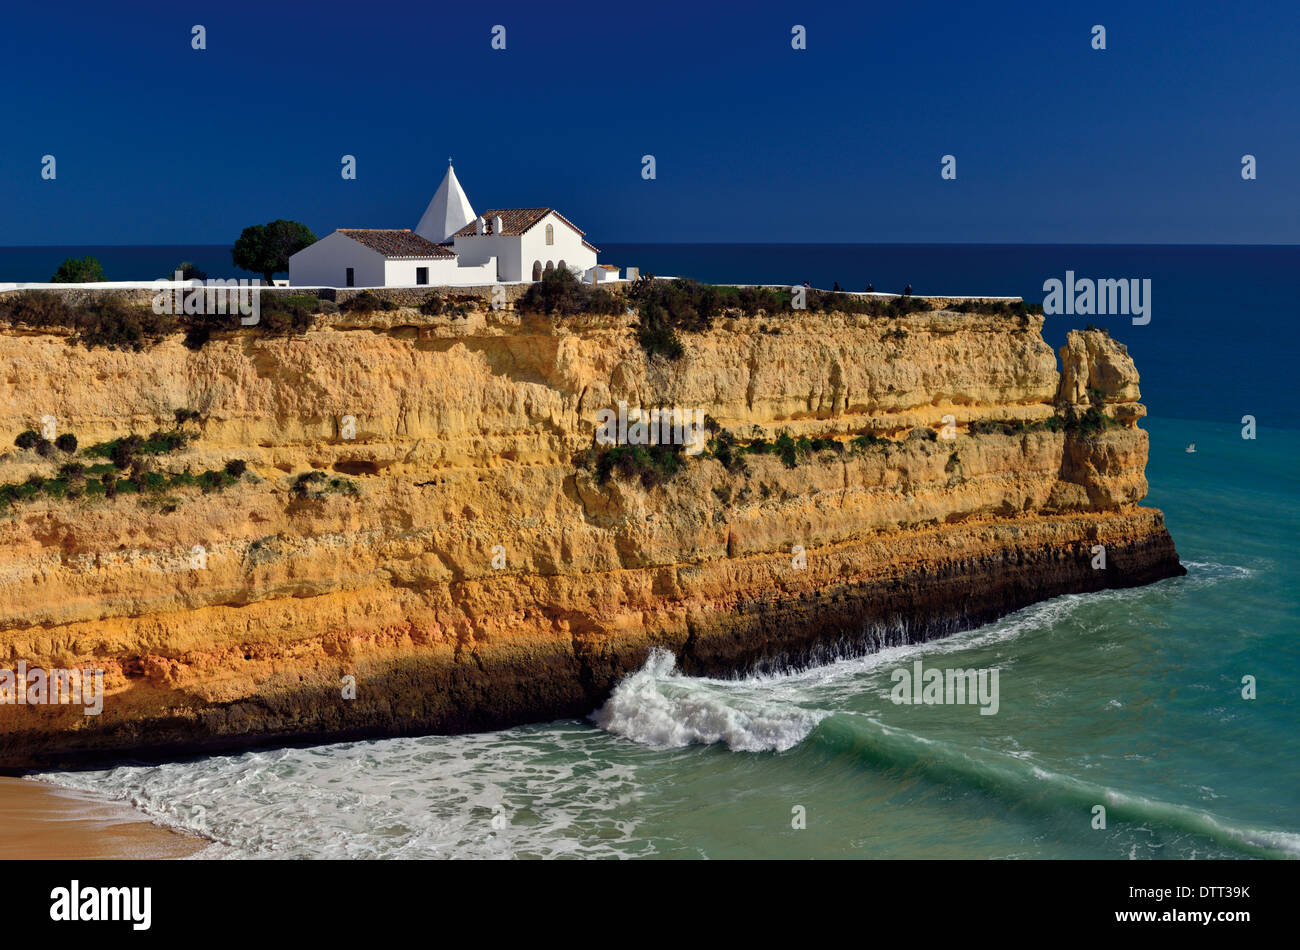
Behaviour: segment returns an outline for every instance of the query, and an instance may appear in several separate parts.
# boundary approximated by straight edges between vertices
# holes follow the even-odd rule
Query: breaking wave
[[[805,709],[749,695],[734,682],[681,676],[675,669],[676,660],[672,652],[655,647],[640,671],[625,678],[615,689],[607,702],[589,718],[610,733],[659,749],[720,742],[736,752],[785,751],[800,743],[829,712]]]

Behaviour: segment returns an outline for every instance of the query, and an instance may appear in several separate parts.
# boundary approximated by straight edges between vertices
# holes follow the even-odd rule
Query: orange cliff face
[[[184,448],[149,456],[161,491],[18,499],[0,517],[0,667],[103,670],[103,712],[89,717],[80,705],[0,704],[0,767],[43,767],[91,755],[153,750],[169,754],[269,742],[469,730],[589,713],[658,644],[674,651],[686,673],[724,673],[767,661],[803,663],[828,647],[859,649],[951,633],[1057,594],[1140,584],[1183,573],[1159,511],[1143,507],[1147,448],[1134,364],[1103,332],[1072,332],[1058,362],[1041,337],[1042,318],[935,312],[892,318],[810,313],[764,333],[759,319],[722,319],[707,333],[682,335],[686,355],[673,363],[644,355],[626,318],[586,316],[559,321],[488,311],[444,319],[404,310],[367,321],[336,315],[300,337],[220,333],[196,351],[175,337],[136,352],[84,348],[53,332],[0,330],[0,441],[49,423],[78,439],[84,464],[86,447],[131,434],[175,430],[175,410],[196,410]],[[703,409],[738,445],[730,471],[712,452],[685,458],[680,472],[653,488],[616,472],[606,483],[574,457],[592,445],[598,411],[618,405]],[[12,448],[0,457],[0,484],[53,476],[72,456]],[[781,434],[840,441],[786,459],[742,447]],[[182,485],[175,473],[217,471],[238,458],[248,471],[224,487]],[[1090,424],[1059,427],[1060,414],[1082,416],[1091,404]],[[325,475],[294,486],[311,469]]]

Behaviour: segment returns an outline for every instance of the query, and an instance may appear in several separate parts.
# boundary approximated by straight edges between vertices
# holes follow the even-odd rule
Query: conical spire
[[[450,240],[455,232],[477,218],[457,178],[449,158],[449,164],[445,176],[415,229],[415,233],[434,243],[442,243]]]

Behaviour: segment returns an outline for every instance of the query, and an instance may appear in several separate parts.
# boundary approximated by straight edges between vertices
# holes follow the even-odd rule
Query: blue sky
[[[705,3],[323,3],[306,5],[206,3],[12,5],[0,36],[0,244],[174,244],[231,242],[245,225],[282,217],[304,221],[320,235],[338,227],[414,227],[452,157],[474,207],[556,206],[600,243],[646,241],[900,242],[1300,243],[1300,4],[1074,3]],[[1257,156],[1259,180],[1241,180],[1241,156]],[[357,156],[357,180],[340,178],[342,155]],[[207,50],[190,49],[193,24],[207,27]],[[956,156],[958,179],[941,180],[940,158]],[[1107,27],[1106,51],[1089,46],[1094,23]],[[807,27],[807,50],[791,49],[792,25]],[[57,159],[57,180],[41,180],[41,156]],[[656,156],[657,180],[641,179],[643,154]],[[491,28],[506,26],[506,50],[491,50]]]

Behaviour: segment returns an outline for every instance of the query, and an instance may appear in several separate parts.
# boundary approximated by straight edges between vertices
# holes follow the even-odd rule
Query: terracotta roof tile
[[[515,209],[489,209],[481,214],[485,222],[485,234],[493,234],[492,226],[493,218],[499,215],[502,219],[502,235],[523,235],[543,219],[548,214],[552,213],[581,236],[585,233],[557,211],[551,208],[517,208]],[[454,236],[475,236],[477,232],[476,222],[471,222],[457,232]]]
[[[364,246],[383,254],[387,259],[410,258],[425,258],[446,259],[456,257],[455,253],[446,246],[433,243],[407,229],[338,229],[340,233]]]

